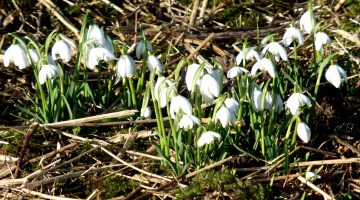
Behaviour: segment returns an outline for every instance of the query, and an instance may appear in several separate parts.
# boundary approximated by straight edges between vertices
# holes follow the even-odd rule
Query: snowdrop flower
[[[229,125],[229,121],[230,122],[234,124],[236,120],[236,118],[234,112],[229,109],[225,106],[221,106],[219,110],[217,112],[215,116],[215,122],[220,121],[221,124],[223,128],[225,128]]]
[[[248,73],[250,72],[246,69],[242,67],[234,67],[232,68],[228,71],[227,76],[228,79],[232,79],[244,73]]]
[[[151,116],[151,110],[149,106],[146,107],[141,109],[140,116],[144,117],[145,118],[150,118]]]
[[[155,98],[160,104],[161,108],[164,108],[172,97],[174,96],[174,91],[175,91],[173,83],[169,80],[164,77],[159,77],[157,80],[157,81],[154,88],[154,93]],[[168,89],[169,91],[169,98],[167,97],[168,93]]]
[[[265,101],[266,99],[265,105],[265,109],[268,109],[270,112],[272,109],[273,101],[273,97],[268,91],[265,96]],[[283,111],[284,110],[283,101],[281,97],[279,96],[281,95],[277,95],[276,100],[275,108],[275,112],[279,113]]]
[[[311,181],[315,181],[317,179],[321,179],[321,176],[313,172],[306,172],[305,176],[306,180]]]
[[[184,97],[180,95],[173,97],[171,101],[170,108],[170,114],[173,120],[176,116],[176,113],[178,113],[181,111],[186,114],[187,114],[191,115],[192,111],[192,107],[189,101],[189,100]]]
[[[259,69],[262,70],[264,70],[268,72],[270,76],[274,78],[275,76],[275,68],[273,64],[269,59],[265,58],[264,58],[259,61],[255,63],[251,70],[251,75],[254,76]]]
[[[229,98],[225,99],[224,103],[227,108],[232,112],[236,114],[239,108],[239,104],[237,100],[233,98]]]
[[[143,48],[144,41],[143,40],[139,40],[141,41],[137,44],[136,51],[136,56],[139,60],[142,56]],[[144,52],[148,51],[152,52],[152,47],[149,41],[147,39],[146,41],[146,51]]]
[[[262,105],[262,92],[263,94],[262,90],[260,90],[254,89],[253,93],[252,94],[252,103],[253,109],[257,112],[264,110],[265,109],[263,108],[268,106],[265,105],[267,104],[266,99],[264,99],[264,107]]]
[[[116,66],[116,70],[117,76],[123,78],[127,77],[131,78],[134,75],[135,67],[136,69],[135,62],[129,55],[121,55],[118,61]]]
[[[311,131],[309,127],[308,127],[306,123],[302,122],[300,122],[297,127],[297,134],[304,143],[308,143],[310,140],[311,135]]]
[[[258,62],[261,58],[262,57],[258,54],[257,50],[256,52],[253,48],[247,48],[243,51],[240,51],[236,58],[236,64],[239,65],[241,64],[242,60],[253,60],[255,58]]]
[[[88,55],[88,63],[87,67],[92,70],[94,70],[97,65],[98,65],[99,61],[103,60],[103,61],[107,62],[111,60],[115,59],[115,56],[105,48],[101,47],[97,47],[95,48],[91,48]]]
[[[331,39],[330,38],[326,33],[322,32],[318,32],[317,34],[316,32],[315,39],[315,49],[318,51],[320,51],[322,48],[324,44],[329,44],[331,43]]]
[[[288,47],[293,41],[296,38],[300,46],[304,44],[304,39],[303,35],[300,30],[299,30],[294,27],[289,27],[291,28],[288,28],[283,37],[283,41],[284,45]]]
[[[216,76],[211,74],[207,74],[203,76],[200,82],[200,94],[201,92],[203,102],[207,103],[211,103],[214,99],[214,98],[219,96],[220,92],[220,85],[219,81],[214,77]]]
[[[6,66],[7,68],[10,64],[10,62],[12,62],[16,65],[15,66],[19,67],[20,70],[25,68],[29,66],[30,64],[29,60],[25,51],[19,44],[13,44],[5,51],[3,60],[5,68]]]
[[[149,71],[150,71],[154,69],[157,71],[161,73],[163,69],[161,64],[159,60],[154,55],[150,55],[147,59],[147,64]]]
[[[221,135],[218,133],[210,131],[209,131],[202,133],[202,134],[198,140],[197,145],[199,147],[201,147],[207,144],[213,143],[212,142],[216,139],[221,140]]]
[[[112,42],[110,38],[108,37],[106,37],[105,42],[103,46],[103,47],[113,54],[114,54],[114,47]]]
[[[268,44],[267,44],[262,51],[261,54],[263,56],[265,55],[267,51],[268,51],[275,56],[275,60],[278,62],[280,60],[280,56],[282,60],[287,61],[288,59],[287,54],[284,48],[277,42],[272,42]]]
[[[65,41],[63,40],[60,40],[56,41],[52,48],[52,56],[53,60],[57,60],[59,57],[62,61],[66,62],[69,62],[71,59],[71,55],[72,53],[70,45]]]
[[[325,74],[325,78],[332,84],[337,88],[339,88],[341,84],[342,81],[347,81],[347,75],[344,69],[342,68],[338,65],[331,65],[328,69]]]
[[[185,82],[188,90],[191,91],[192,89],[193,82],[195,78],[196,73],[200,66],[199,64],[195,63],[192,64],[188,66],[185,78]],[[197,84],[201,83],[200,82],[200,78],[204,73],[202,70],[200,73],[200,76],[198,80],[197,79]]]
[[[99,28],[100,27],[95,24],[91,25],[90,25],[87,32],[87,40],[93,40],[93,42],[97,45],[101,45],[101,46],[105,45],[106,39],[103,30]]]
[[[293,93],[289,98],[287,101],[287,106],[292,114],[293,115],[297,114],[299,108],[305,105],[311,106],[311,102],[309,98],[306,96],[300,93]]]
[[[300,27],[303,31],[304,30],[309,34],[311,34],[313,27],[315,24],[315,18],[313,18],[314,22],[314,24],[312,24],[312,20],[310,11],[307,11],[301,16],[300,21]]]
[[[182,128],[187,131],[187,130],[192,129],[195,124],[199,125],[200,124],[200,120],[196,117],[190,114],[187,114],[183,115],[179,123],[179,128]]]
[[[31,58],[34,63],[37,63],[40,59],[40,57],[36,49],[30,48],[32,49],[29,49],[30,58]]]
[[[43,85],[46,81],[46,79],[51,79],[57,75],[62,76],[62,72],[61,71],[56,65],[48,64],[42,66],[38,76],[40,84]]]

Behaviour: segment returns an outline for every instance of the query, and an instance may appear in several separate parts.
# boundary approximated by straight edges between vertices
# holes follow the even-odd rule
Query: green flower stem
[[[292,118],[290,122],[286,133],[285,139],[286,141],[289,137],[291,132],[292,125],[294,122],[298,117],[299,116],[295,115],[293,116],[292,117]]]
[[[136,109],[138,109],[137,105],[136,96],[132,80],[131,78],[128,78],[128,80],[130,88],[131,95],[133,107]]]
[[[291,145],[294,145],[296,141],[297,131],[297,127],[300,122],[301,122],[300,118],[297,118],[295,128],[293,134],[292,140],[291,141]]]
[[[175,153],[175,158],[177,167],[179,168],[180,165],[179,162],[178,146],[177,141],[177,136],[175,128],[173,119],[171,117],[170,112],[170,108],[169,103],[167,103],[166,108],[167,108],[167,112],[169,117],[169,122],[171,129],[171,131],[173,138]]]

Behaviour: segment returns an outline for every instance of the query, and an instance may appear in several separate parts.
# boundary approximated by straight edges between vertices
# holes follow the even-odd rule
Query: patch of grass
[[[228,197],[231,199],[265,199],[266,189],[259,184],[253,183],[250,181],[243,181],[239,180],[231,170],[224,170],[218,171],[212,170],[202,174],[197,175],[186,189],[176,190],[174,193],[178,199],[194,199],[205,196],[211,198],[209,199],[214,199],[218,197]]]
[[[110,177],[104,180],[101,184],[101,186],[104,190],[102,198],[105,199],[106,199],[127,194],[133,191],[137,185],[136,182],[116,176],[114,177]]]

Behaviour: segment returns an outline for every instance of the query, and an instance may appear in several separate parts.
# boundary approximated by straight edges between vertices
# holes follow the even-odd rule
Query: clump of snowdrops
[[[150,43],[143,34],[136,47],[136,59],[140,61],[138,65],[128,53],[125,45],[119,47],[121,54],[116,55],[112,41],[99,26],[92,24],[87,27],[87,17],[85,17],[78,46],[63,35],[53,32],[48,37],[43,47],[27,36],[23,39],[13,35],[15,42],[5,51],[3,66],[7,67],[12,60],[20,70],[29,67],[34,71],[36,95],[30,97],[32,105],[18,104],[19,109],[41,123],[46,123],[77,118],[85,115],[89,109],[105,110],[116,101],[118,109],[135,109],[139,111],[139,118],[156,118],[158,125],[154,128],[159,140],[157,151],[178,176],[191,167],[198,168],[212,160],[220,160],[226,157],[229,152],[240,151],[257,159],[269,161],[284,153],[288,160],[288,151],[295,148],[298,135],[300,142],[307,143],[311,141],[311,131],[309,125],[312,119],[321,79],[325,75],[326,80],[338,89],[347,79],[345,70],[335,63],[336,53],[332,53],[330,37],[317,26],[311,3],[308,10],[302,15],[298,23],[288,27],[281,40],[274,34],[267,36],[256,46],[251,46],[245,41],[233,67],[225,73],[224,67],[217,63],[180,61],[175,70],[175,78],[166,75],[161,61],[161,55],[157,56]],[[298,49],[311,40],[313,53],[309,73],[304,76],[298,71],[305,71],[304,66],[299,66]],[[185,80],[186,92],[178,91],[181,70],[186,70]],[[90,82],[89,75],[97,73],[97,80]],[[305,42],[304,34],[310,35],[310,40]],[[312,86],[316,88],[312,91],[306,90]],[[67,63],[76,63],[68,68]],[[315,76],[317,82],[311,80]]]

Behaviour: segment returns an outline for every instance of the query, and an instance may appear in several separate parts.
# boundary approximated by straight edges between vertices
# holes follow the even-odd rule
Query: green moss
[[[127,194],[133,191],[137,185],[133,180],[126,179],[116,176],[110,178],[110,177],[106,179],[102,182],[101,186],[104,190],[103,195],[105,195],[101,198],[106,199],[123,195]]]
[[[266,191],[260,184],[253,183],[249,181],[242,181],[237,178],[233,172],[229,170],[218,171],[213,170],[205,173],[195,176],[188,188],[176,190],[174,193],[178,199],[190,199],[202,197],[205,195],[211,198],[222,197],[228,197],[231,199],[265,199],[265,195]],[[216,196],[210,196],[214,194],[215,192]]]

